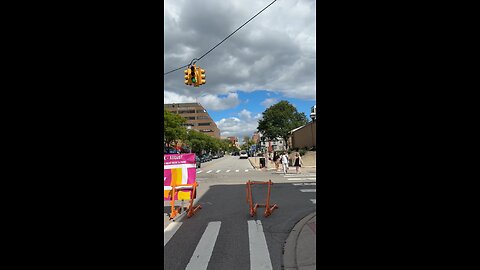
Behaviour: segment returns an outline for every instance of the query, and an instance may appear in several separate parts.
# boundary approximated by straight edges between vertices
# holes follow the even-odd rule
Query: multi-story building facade
[[[207,111],[201,104],[197,103],[176,103],[172,104],[164,104],[164,109],[177,114],[187,119],[184,125],[198,131],[219,139],[220,137],[220,131],[215,123],[209,115]]]

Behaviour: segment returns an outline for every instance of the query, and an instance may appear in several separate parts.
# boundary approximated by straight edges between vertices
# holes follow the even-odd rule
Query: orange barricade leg
[[[195,214],[200,208],[201,210],[201,205],[194,206],[194,200],[196,197],[196,187],[199,185],[195,182],[193,185],[193,189],[191,198],[189,208],[187,215],[188,219],[189,218]]]
[[[253,182],[249,180],[248,180],[246,184],[247,194],[247,203],[249,204],[250,212],[250,217],[251,215],[253,217],[256,213],[256,209],[259,207],[265,207],[266,209],[263,216],[267,217],[272,214],[274,210],[278,208],[277,204],[274,204],[274,205],[270,207],[270,201],[271,187],[274,183],[270,180],[267,182]],[[257,204],[259,203],[254,204],[253,201],[252,190],[251,186],[254,184],[267,184],[268,186],[268,191],[267,195],[266,204]]]

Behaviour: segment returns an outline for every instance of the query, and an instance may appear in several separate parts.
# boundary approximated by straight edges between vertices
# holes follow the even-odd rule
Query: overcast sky
[[[196,88],[185,85],[183,69],[174,72],[164,76],[164,103],[199,102],[205,107],[219,127],[223,136],[235,136],[251,135],[256,129],[259,114],[269,106],[281,100],[287,100],[308,105],[315,104],[316,100],[316,17],[315,0],[277,0],[277,1],[198,62],[197,65],[206,70],[206,84]],[[210,0],[195,1],[178,0],[165,2],[164,17],[164,73],[189,63],[194,58],[198,58],[209,50],[271,2],[272,0],[252,0],[232,1]],[[265,95],[253,95],[256,91]]]

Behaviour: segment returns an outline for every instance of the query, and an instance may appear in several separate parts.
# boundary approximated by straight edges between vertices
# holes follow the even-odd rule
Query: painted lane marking
[[[300,192],[316,192],[316,189],[300,189]]]
[[[197,173],[201,173],[202,171],[203,170],[199,170],[198,172],[197,170]]]
[[[316,199],[310,199],[310,201],[314,204],[316,204]]]
[[[297,180],[316,180],[316,178],[287,178],[288,181]]]
[[[248,172],[248,168],[247,170],[244,171],[247,172]]]
[[[218,236],[221,225],[221,221],[215,221],[213,222],[209,222],[190,260],[188,264],[185,269],[188,270],[200,270],[207,269],[208,264],[212,254],[215,244],[216,240]]]
[[[171,222],[164,230],[164,247],[173,236],[182,224],[182,222]]]
[[[222,170],[217,170],[216,173],[220,172]]]
[[[255,269],[255,270],[259,269],[272,270],[272,266],[269,253],[268,248],[263,230],[263,228],[260,220],[254,221],[256,220],[249,220],[248,223],[249,247],[250,255],[250,269]]]
[[[239,170],[235,170],[235,172],[239,172]]]
[[[228,170],[225,172],[230,172],[232,170]]]
[[[298,186],[313,185],[316,185],[316,183],[295,183],[291,185]]]
[[[210,170],[205,173],[209,173],[213,171],[211,170]]]

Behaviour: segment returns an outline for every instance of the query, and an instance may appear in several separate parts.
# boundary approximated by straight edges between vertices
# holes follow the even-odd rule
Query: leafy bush
[[[300,149],[299,152],[300,156],[304,156],[306,154],[307,150],[303,149]]]

